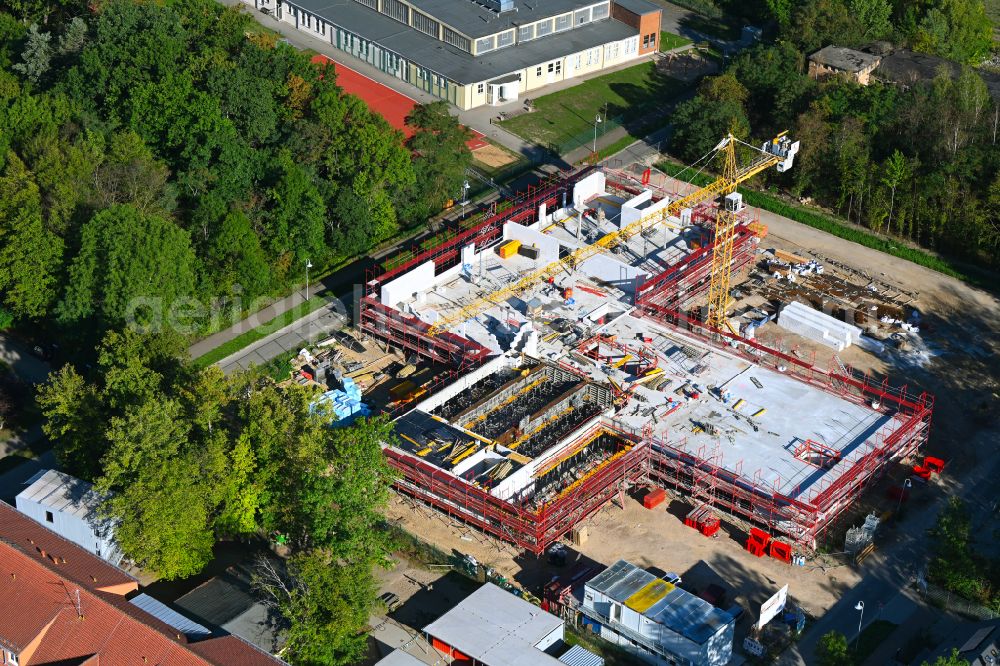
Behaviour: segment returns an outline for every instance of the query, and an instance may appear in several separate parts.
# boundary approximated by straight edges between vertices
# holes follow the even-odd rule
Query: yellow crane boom
[[[536,285],[578,266],[591,257],[611,249],[617,244],[666,221],[668,217],[677,215],[683,210],[734,191],[738,185],[774,165],[782,172],[790,168],[799,144],[791,142],[784,132],[759,148],[750,145],[756,152],[750,163],[742,167],[737,166],[735,148],[740,142],[730,134],[714,148],[715,154],[724,153],[725,166],[720,177],[708,185],[670,203],[665,207],[600,238],[592,244],[577,249],[561,259],[526,274],[519,279],[433,322],[427,334],[434,335],[444,332],[461,322],[477,316],[514,296],[519,296]],[[730,224],[728,241],[731,255],[732,235],[734,227]],[[728,294],[728,272],[724,291]]]

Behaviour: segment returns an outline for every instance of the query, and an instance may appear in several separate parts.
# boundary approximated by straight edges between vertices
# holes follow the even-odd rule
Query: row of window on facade
[[[610,17],[610,3],[603,3],[590,7],[586,7],[564,15],[546,19],[521,27],[478,39],[475,43],[477,55],[529,41]],[[443,41],[464,51],[472,53],[470,39],[445,25],[431,17],[416,10],[397,0],[381,0],[381,8],[377,0],[354,0],[360,4],[376,11],[432,37]],[[300,10],[301,14],[305,15],[305,27],[312,29],[312,16]],[[324,23],[317,18],[317,32],[322,35],[326,35]]]
[[[545,19],[525,26],[520,26],[516,31],[517,38],[516,42],[521,43],[537,39],[555,33],[561,32],[593,22],[608,18],[610,14],[610,3],[604,3],[595,6],[583,8],[557,17]],[[511,30],[482,38],[476,40],[476,55],[513,45],[515,41],[515,30]]]

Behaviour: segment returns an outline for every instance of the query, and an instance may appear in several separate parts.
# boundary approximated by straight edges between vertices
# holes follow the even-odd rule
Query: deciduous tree
[[[129,320],[144,325],[162,321],[171,306],[180,298],[193,293],[196,260],[192,251],[188,234],[170,221],[155,215],[144,215],[131,205],[117,205],[100,212],[83,226],[80,249],[69,268],[70,284],[59,308],[60,320],[69,323],[91,317],[109,325],[121,324]]]

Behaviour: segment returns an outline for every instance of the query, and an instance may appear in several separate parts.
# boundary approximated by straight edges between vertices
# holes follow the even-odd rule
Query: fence
[[[550,144],[549,149],[559,155],[564,155],[583,146],[592,147],[595,135],[594,128],[590,127],[586,130],[581,131],[557,143]],[[597,140],[609,132],[622,126],[629,119],[622,113],[621,115],[606,118],[602,117],[601,122],[597,124]]]
[[[932,584],[928,583],[926,589],[922,591],[922,596],[930,603],[951,612],[979,621],[985,621],[999,618],[1000,614],[991,609],[976,602],[966,599],[955,593]]]

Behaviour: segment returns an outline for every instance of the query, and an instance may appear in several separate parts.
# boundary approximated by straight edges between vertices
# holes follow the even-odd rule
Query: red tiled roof
[[[285,663],[231,636],[211,638],[193,644],[179,631],[127,602],[123,594],[111,593],[100,588],[135,580],[75,545],[61,539],[30,519],[20,516],[36,526],[25,525],[0,501],[0,645],[20,653],[37,637],[42,637],[34,654],[22,655],[21,666],[32,666],[58,663],[115,666],[272,666]],[[28,538],[46,552],[46,557],[20,547]],[[55,562],[48,552],[57,553]]]
[[[239,664],[243,666],[273,666],[278,660],[269,655],[264,653],[249,643],[234,635],[229,635],[209,640],[198,642],[190,645],[190,649],[215,664]]]
[[[45,527],[0,500],[0,538],[64,578],[87,588],[96,590],[126,586],[138,589],[138,583],[135,578]]]

